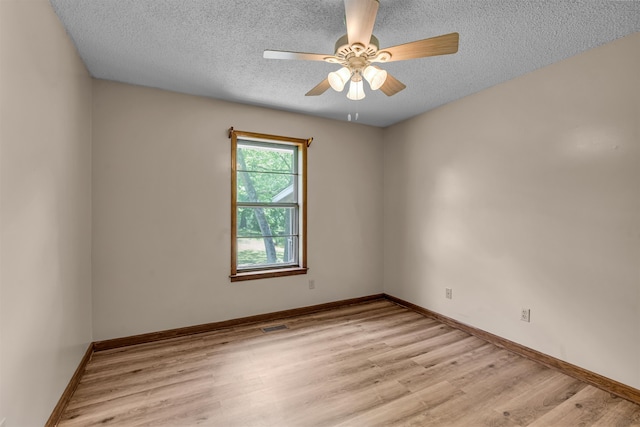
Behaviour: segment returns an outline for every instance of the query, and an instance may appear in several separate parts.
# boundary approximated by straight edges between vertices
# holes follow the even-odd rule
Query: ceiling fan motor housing
[[[349,53],[353,53],[359,56],[363,54],[370,56],[374,56],[379,49],[379,42],[377,38],[372,34],[371,39],[369,45],[365,47],[359,43],[355,43],[351,46],[348,41],[348,36],[349,35],[345,34],[336,41],[334,51],[336,56],[340,58],[345,58]]]

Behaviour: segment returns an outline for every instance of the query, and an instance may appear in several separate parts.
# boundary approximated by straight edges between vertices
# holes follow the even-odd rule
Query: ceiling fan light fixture
[[[330,72],[328,75],[328,80],[330,85],[335,91],[340,92],[344,89],[344,87],[351,77],[351,72],[348,68],[344,67],[339,70],[334,72]]]
[[[351,100],[360,100],[365,98],[364,87],[361,77],[358,81],[351,80],[349,90],[347,94],[347,98]]]
[[[405,89],[406,85],[384,70],[372,64],[452,54],[458,52],[459,34],[455,32],[380,49],[380,44],[373,32],[380,0],[344,0],[345,21],[347,33],[336,41],[334,55],[313,53],[265,50],[263,54],[264,58],[276,59],[321,61],[341,65],[342,69],[329,73],[327,77],[304,95],[307,96],[317,96],[326,92],[330,87],[339,92],[343,91],[347,81],[351,81],[347,96],[351,100],[359,100],[365,98],[363,79],[367,80],[372,90],[379,90],[387,96],[392,96]]]
[[[370,65],[364,69],[363,73],[363,77],[368,81],[370,85],[372,90],[377,90],[385,83],[387,76],[387,71],[378,68]]]

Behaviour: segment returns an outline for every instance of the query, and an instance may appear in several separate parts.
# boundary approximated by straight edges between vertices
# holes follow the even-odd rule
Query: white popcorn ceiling
[[[381,0],[374,31],[382,48],[452,32],[461,34],[458,54],[389,63],[381,65],[408,87],[393,97],[388,97],[379,91],[372,92],[365,83],[366,98],[361,101],[348,101],[346,91],[338,93],[330,89],[321,96],[305,98],[305,94],[338,66],[322,62],[262,59],[263,50],[270,49],[333,54],[335,41],[344,34],[344,6],[342,0],[235,0],[50,0],[93,77],[347,121],[348,113],[358,113],[358,123],[384,127],[640,30],[640,1],[512,0]]]

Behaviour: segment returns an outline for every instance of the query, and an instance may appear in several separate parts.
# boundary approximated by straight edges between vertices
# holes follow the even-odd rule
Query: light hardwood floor
[[[612,395],[388,301],[380,300],[262,324],[247,325],[194,336],[97,352],[89,363],[80,383],[61,419],[60,426],[180,426],[201,425],[224,426],[542,426],[640,426],[640,406]],[[288,329],[265,333],[260,328],[284,323]]]

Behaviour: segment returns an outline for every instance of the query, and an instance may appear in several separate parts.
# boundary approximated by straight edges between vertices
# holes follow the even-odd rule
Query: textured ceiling
[[[342,0],[235,0],[51,0],[52,5],[74,42],[91,75],[99,78],[342,120],[358,112],[358,123],[384,127],[489,87],[640,30],[640,1],[444,0],[381,0],[374,31],[382,48],[452,32],[461,34],[458,54],[387,63],[382,66],[408,88],[392,97],[365,88],[367,97],[360,101],[349,101],[345,94],[330,90],[317,97],[304,97],[305,93],[339,66],[321,62],[262,59],[263,50],[270,49],[333,54],[335,41],[346,32],[344,24],[344,6]]]

